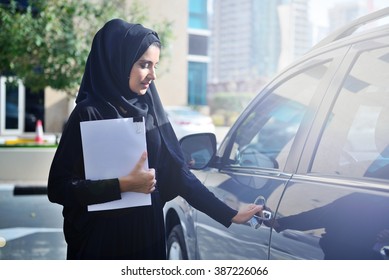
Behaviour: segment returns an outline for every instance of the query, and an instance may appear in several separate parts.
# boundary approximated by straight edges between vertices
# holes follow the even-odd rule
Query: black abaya
[[[205,213],[227,227],[237,212],[218,200],[186,167],[178,141],[164,111],[154,84],[151,84],[145,95],[140,96],[130,91],[128,84],[129,73],[133,65],[152,43],[160,41],[156,33],[140,25],[129,24],[120,20],[111,20],[95,36],[87,63],[76,106],[69,118],[51,166],[48,183],[48,196],[51,201],[63,205],[64,233],[68,248],[67,259],[162,259],[166,258],[163,206],[165,202],[179,195],[185,198],[192,206]],[[85,121],[142,116],[146,118],[146,133],[149,167],[156,169],[157,190],[152,193],[152,205],[114,210],[91,212],[86,211],[88,205],[116,200],[121,198],[118,178],[93,181],[85,179],[80,127],[80,121]]]

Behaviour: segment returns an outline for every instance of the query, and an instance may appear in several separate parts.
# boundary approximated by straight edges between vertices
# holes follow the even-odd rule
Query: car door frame
[[[374,179],[366,178],[349,178],[320,174],[314,174],[310,172],[315,154],[326,125],[327,120],[332,111],[332,109],[342,88],[344,79],[346,78],[357,60],[362,50],[354,48],[355,44],[361,44],[375,38],[379,38],[383,36],[389,37],[388,27],[376,32],[368,34],[361,34],[351,41],[344,40],[334,44],[327,48],[332,50],[339,48],[346,47],[348,50],[338,68],[333,79],[323,94],[323,98],[318,107],[317,113],[313,119],[311,128],[306,136],[306,141],[302,147],[300,155],[294,154],[298,157],[290,160],[297,160],[298,164],[291,179],[285,187],[285,192],[295,182],[314,182],[323,186],[334,187],[338,186],[349,191],[356,189],[371,191],[379,191],[385,189],[388,193],[388,188],[386,182],[380,182]],[[368,42],[362,51],[377,49],[377,46],[372,46]],[[388,43],[379,47],[389,47]],[[279,203],[283,203],[284,195]],[[270,251],[273,244],[271,242]]]
[[[255,171],[242,168],[232,168],[225,164],[230,153],[232,143],[237,129],[252,111],[257,106],[276,88],[282,83],[288,80],[288,77],[294,77],[308,68],[312,66],[311,57],[302,60],[291,66],[269,83],[248,106],[230,129],[217,152],[214,162],[209,167],[214,168],[219,172],[225,174],[239,172],[253,176],[280,179],[284,179],[284,187],[296,171],[298,166],[298,160],[304,147],[306,138],[311,128],[316,111],[323,99],[326,89],[325,85],[329,84],[337,70],[339,63],[334,59],[324,59],[321,61],[332,60],[331,64],[322,81],[318,82],[324,87],[318,86],[310,102],[306,113],[297,132],[285,166],[283,170],[273,170],[257,168]],[[344,49],[341,54],[336,58],[341,61],[348,50]],[[268,258],[270,251],[271,231],[270,233],[268,247]],[[326,57],[329,52],[323,52],[322,56]],[[277,213],[278,202],[274,213]],[[320,62],[314,61],[314,66]]]

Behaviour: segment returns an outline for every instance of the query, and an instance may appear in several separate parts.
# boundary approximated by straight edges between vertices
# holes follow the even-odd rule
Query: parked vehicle
[[[203,114],[189,107],[185,106],[165,106],[165,110],[176,134],[178,139],[182,138],[182,137],[187,135],[192,134],[203,132],[208,132],[215,133],[215,127],[211,117]]]
[[[194,173],[215,195],[235,209],[258,200],[267,210],[266,216],[254,217],[249,223],[241,225],[233,224],[227,229],[202,213],[194,209],[183,199],[179,197],[167,203],[164,210],[168,240],[168,256],[173,259],[388,259],[389,253],[389,25],[376,26],[361,32],[360,27],[368,23],[376,24],[379,18],[389,17],[389,7],[353,22],[326,38],[305,55],[274,78],[248,106],[234,124],[217,150],[213,135],[208,133],[186,136],[180,142]]]

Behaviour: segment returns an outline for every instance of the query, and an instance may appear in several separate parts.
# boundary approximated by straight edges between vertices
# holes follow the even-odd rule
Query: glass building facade
[[[208,0],[189,0],[188,3],[189,16],[188,25],[188,43],[189,47],[188,60],[188,105],[207,105],[207,87],[208,65],[208,44],[209,40],[208,19]]]

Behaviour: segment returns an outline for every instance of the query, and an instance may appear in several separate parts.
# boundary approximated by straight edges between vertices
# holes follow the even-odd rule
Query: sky
[[[327,14],[327,10],[332,7],[336,4],[349,3],[356,3],[360,2],[362,3],[366,3],[369,1],[371,1],[373,8],[373,10],[377,10],[381,8],[388,7],[389,7],[389,0],[311,0],[310,2],[311,16],[312,21],[314,21],[316,25],[324,26],[328,26]]]

